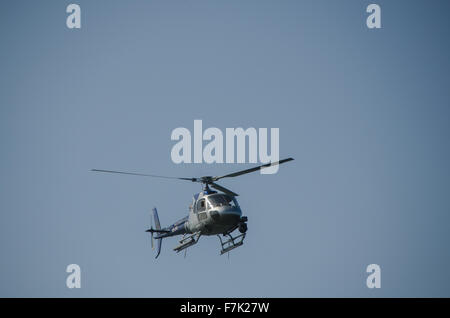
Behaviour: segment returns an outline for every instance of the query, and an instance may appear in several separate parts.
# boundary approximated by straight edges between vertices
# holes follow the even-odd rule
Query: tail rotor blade
[[[158,239],[157,246],[158,244],[157,249],[157,254],[155,258],[155,259],[158,258],[158,257],[160,254],[161,253],[162,239]]]
[[[154,233],[155,232],[151,231],[151,245],[153,251],[154,249]],[[151,229],[153,229],[153,218],[151,215]]]

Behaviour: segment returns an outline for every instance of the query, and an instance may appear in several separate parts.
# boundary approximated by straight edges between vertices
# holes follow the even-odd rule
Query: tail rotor
[[[166,233],[171,232],[169,231],[161,228],[161,227],[158,215],[156,208],[153,208],[152,213],[153,211],[153,217],[151,217],[151,227],[145,232],[150,232],[151,234],[151,243],[152,249],[153,251],[155,247],[154,244],[154,235],[155,231],[157,234],[157,238],[156,236],[157,242],[157,254],[155,258],[157,258],[161,252],[162,238],[160,235]],[[153,228],[153,219],[155,223],[155,228]]]
[[[153,224],[153,219],[154,218],[150,217],[151,225],[150,229],[151,235],[151,245],[153,251],[154,249],[154,239]]]

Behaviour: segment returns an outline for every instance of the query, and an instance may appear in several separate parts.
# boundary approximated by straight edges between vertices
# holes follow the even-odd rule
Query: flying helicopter
[[[194,194],[191,205],[189,207],[189,214],[171,225],[163,228],[160,223],[158,213],[156,208],[152,209],[155,228],[151,227],[145,231],[151,233],[152,250],[154,247],[154,239],[157,239],[157,253],[155,259],[160,255],[163,238],[182,235],[179,245],[172,249],[177,253],[182,251],[197,243],[201,236],[206,236],[217,235],[220,241],[221,247],[220,255],[222,255],[242,245],[246,235],[248,218],[242,215],[241,209],[236,199],[238,194],[216,183],[219,179],[235,177],[294,160],[293,158],[287,158],[282,160],[239,171],[221,176],[208,176],[188,178],[182,177],[172,177],[139,173],[118,171],[95,169],[90,171],[99,172],[132,175],[159,178],[182,180],[201,183],[203,187],[201,192]],[[232,234],[236,229],[241,233],[234,236]],[[210,190],[210,187],[211,187],[219,191]]]

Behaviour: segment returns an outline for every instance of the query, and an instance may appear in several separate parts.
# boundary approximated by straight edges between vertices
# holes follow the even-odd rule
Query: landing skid
[[[179,242],[180,244],[176,247],[173,250],[177,252],[177,253],[197,243],[201,235],[200,231],[195,233],[188,236],[183,236],[183,237]]]
[[[247,233],[243,233],[235,237],[232,236],[231,233],[227,233],[223,236],[227,236],[231,239],[229,239],[224,242],[220,236],[221,235],[217,235],[219,238],[221,245],[221,255],[230,251],[242,245],[243,245],[243,241]]]

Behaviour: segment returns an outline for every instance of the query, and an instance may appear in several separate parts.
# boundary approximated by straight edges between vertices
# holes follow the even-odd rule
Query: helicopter
[[[182,235],[179,245],[172,249],[178,253],[185,250],[185,257],[187,248],[197,243],[201,236],[208,236],[217,235],[220,241],[221,247],[220,255],[222,255],[242,245],[248,229],[247,224],[248,218],[242,215],[242,211],[236,199],[238,194],[216,183],[219,179],[235,177],[294,160],[293,158],[287,158],[282,160],[239,171],[221,176],[208,176],[188,178],[180,177],[174,177],[109,170],[93,169],[90,171],[99,172],[121,174],[150,177],[190,181],[203,184],[202,191],[193,196],[192,203],[189,207],[189,214],[171,225],[163,228],[161,225],[156,207],[152,209],[153,218],[155,225],[154,229],[151,218],[151,227],[145,231],[151,233],[151,239],[152,249],[154,249],[154,240],[157,239],[157,253],[155,259],[161,254],[162,239],[169,237]],[[241,233],[234,236],[232,234],[236,229]],[[211,187],[216,190],[210,190]]]

